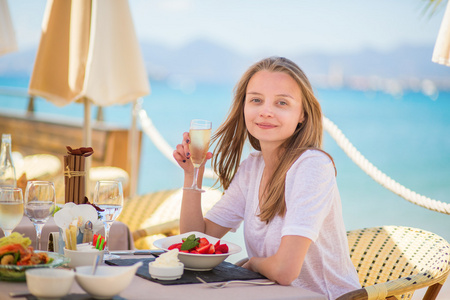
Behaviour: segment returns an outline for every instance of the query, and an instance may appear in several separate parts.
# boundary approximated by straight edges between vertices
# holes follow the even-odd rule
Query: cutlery
[[[233,283],[240,283],[258,285],[272,285],[276,283],[274,282],[270,282],[272,281],[266,282],[246,281],[242,280],[233,280],[225,282],[215,283],[209,283],[205,281],[199,277],[196,277],[199,281],[209,286],[209,287],[218,289],[226,287],[228,284]]]
[[[116,255],[152,255],[156,257],[157,257],[166,251],[162,250],[124,250],[122,251],[110,251],[111,254]]]
[[[97,268],[99,264],[101,255],[97,255],[97,256],[94,262],[92,273],[92,275],[95,275]]]
[[[28,292],[10,292],[9,295],[11,298],[28,297],[33,295],[31,293],[27,291]]]

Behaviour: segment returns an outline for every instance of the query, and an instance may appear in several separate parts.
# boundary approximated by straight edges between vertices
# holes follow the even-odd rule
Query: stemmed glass
[[[123,206],[123,193],[122,186],[121,182],[117,181],[98,181],[95,187],[93,204],[100,208],[99,215],[104,225],[106,242],[104,259],[109,259],[120,258],[115,255],[111,255],[109,252],[109,235],[110,229],[112,224],[115,220],[120,214],[122,210]]]
[[[24,209],[23,206],[23,196],[22,189],[18,188],[4,187],[0,189],[0,225],[6,237],[10,235],[13,230],[20,222],[23,216]]]
[[[209,147],[211,133],[212,123],[213,122],[205,120],[197,119],[193,119],[190,124],[189,136],[190,140],[189,147],[190,155],[191,153],[190,160],[192,161],[194,168],[194,175],[193,182],[191,187],[185,187],[184,190],[193,190],[201,192],[206,192],[197,186],[197,181],[199,169],[205,158]]]
[[[53,214],[56,204],[55,188],[53,182],[45,181],[28,181],[26,186],[24,203],[25,205],[25,213],[34,225],[36,232],[36,249],[41,250],[41,242],[40,244],[42,229],[49,218]]]

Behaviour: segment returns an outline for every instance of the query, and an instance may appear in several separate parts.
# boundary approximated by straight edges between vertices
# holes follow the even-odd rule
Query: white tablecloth
[[[285,299],[295,299],[326,300],[325,296],[301,288],[289,286],[272,285],[266,286],[256,286],[245,284],[234,284],[222,289],[214,289],[202,284],[163,285],[135,276],[132,282],[120,295],[122,298],[135,300],[144,299],[156,299],[160,300],[165,299],[196,299],[232,300],[245,299],[253,299],[257,300],[272,299],[282,300]],[[0,299],[11,299],[8,292],[26,292],[27,288],[26,283],[18,283],[4,282],[0,281]],[[76,282],[72,286],[71,293],[86,294]],[[147,256],[123,256],[121,258],[144,258]]]

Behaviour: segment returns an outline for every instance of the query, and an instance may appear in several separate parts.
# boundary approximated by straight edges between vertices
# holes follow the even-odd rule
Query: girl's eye
[[[251,101],[249,102],[259,103],[262,101],[258,98],[253,98],[249,100]]]
[[[281,99],[278,103],[283,106],[287,105],[288,103],[286,101],[282,100]]]

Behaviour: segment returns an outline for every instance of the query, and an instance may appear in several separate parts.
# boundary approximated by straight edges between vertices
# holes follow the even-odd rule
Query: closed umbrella
[[[450,0],[447,4],[446,10],[442,21],[436,42],[432,57],[432,61],[436,63],[442,64],[450,67]]]
[[[0,55],[15,51],[18,49],[14,31],[13,25],[10,14],[7,0],[0,0]]]
[[[42,26],[42,34],[30,82],[29,94],[42,97],[61,107],[74,101],[85,103],[84,146],[91,146],[90,103],[102,106],[128,103],[150,93],[150,88],[127,0],[48,0]]]

